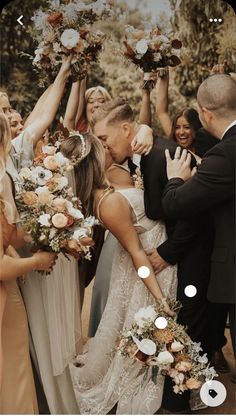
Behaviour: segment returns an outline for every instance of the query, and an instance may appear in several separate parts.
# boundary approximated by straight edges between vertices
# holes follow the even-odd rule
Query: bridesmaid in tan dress
[[[17,247],[23,244],[23,236],[16,227],[16,223],[18,220],[18,215],[14,200],[12,193],[12,186],[10,177],[5,172],[5,156],[7,148],[6,134],[7,128],[2,114],[0,114],[0,120],[1,128],[0,139],[0,248],[0,340],[0,414],[38,414],[38,408],[29,352],[28,327],[26,313],[21,295],[16,281],[17,277],[36,269],[40,269],[44,271],[50,271],[55,261],[55,255],[43,252],[34,254],[31,258],[20,258],[15,250],[10,244]]]

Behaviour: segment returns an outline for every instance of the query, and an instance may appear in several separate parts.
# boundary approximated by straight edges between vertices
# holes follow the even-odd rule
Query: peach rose
[[[185,384],[187,387],[187,388],[191,390],[192,389],[198,389],[202,386],[202,382],[197,380],[194,378],[189,378],[185,383]]]
[[[133,34],[133,38],[137,40],[140,40],[144,38],[145,34],[143,30],[136,30]]]
[[[68,248],[73,251],[79,252],[81,251],[80,247],[76,241],[74,239],[70,239],[69,241],[68,239],[67,246]]]
[[[57,187],[57,183],[53,180],[50,180],[46,182],[46,186],[47,186],[50,192],[54,192],[55,191]]]
[[[29,206],[33,205],[37,203],[38,199],[37,194],[32,191],[28,191],[24,193],[23,198],[24,203],[28,206]]]
[[[54,171],[58,168],[58,165],[56,160],[54,156],[48,156],[44,159],[43,163],[45,168],[49,170]]]
[[[60,213],[53,215],[52,219],[52,223],[54,227],[59,229],[62,228],[66,227],[67,225],[68,220],[66,216],[64,214]]]
[[[175,369],[181,372],[186,372],[192,369],[192,365],[191,362],[187,361],[180,361],[180,362],[176,364]]]
[[[55,198],[53,201],[53,205],[59,213],[60,212],[64,212],[66,209],[66,200],[62,198]]]
[[[39,203],[43,204],[44,205],[48,204],[49,206],[52,203],[53,199],[53,195],[48,191],[44,191],[39,193],[38,198]]]

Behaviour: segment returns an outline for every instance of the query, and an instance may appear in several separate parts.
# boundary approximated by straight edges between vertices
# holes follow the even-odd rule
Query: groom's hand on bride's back
[[[155,273],[156,274],[158,274],[167,267],[169,266],[169,265],[159,254],[156,249],[148,249],[150,250],[145,250],[146,255],[147,255]]]

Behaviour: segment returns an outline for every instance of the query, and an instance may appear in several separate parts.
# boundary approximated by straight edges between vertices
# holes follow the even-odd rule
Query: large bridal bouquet
[[[169,66],[173,67],[180,64],[179,51],[183,44],[177,39],[171,39],[164,35],[158,27],[151,30],[144,30],[136,29],[132,26],[127,26],[125,35],[123,55],[126,57],[138,67],[144,71],[145,75],[149,73],[156,72],[157,69]],[[144,87],[150,89],[154,87],[154,82],[148,78],[144,84]]]
[[[202,350],[200,343],[193,342],[187,334],[183,326],[177,323],[175,319],[166,315],[162,307],[156,307],[151,305],[139,310],[134,317],[134,322],[130,328],[122,331],[117,339],[117,352],[124,356],[144,363],[138,374],[143,376],[142,380],[144,384],[151,369],[152,382],[156,383],[156,379],[159,374],[170,376],[174,383],[173,389],[175,393],[182,393],[186,390],[191,389],[199,389],[205,381],[211,380],[217,375],[213,367],[210,368],[206,354],[202,355],[200,353]],[[169,306],[174,310],[178,309],[177,303],[170,299]],[[157,324],[160,320],[161,325]]]
[[[20,178],[16,200],[18,209],[20,213],[21,224],[23,228],[31,237],[32,242],[36,249],[48,250],[49,251],[77,254],[87,259],[91,259],[90,248],[94,243],[92,239],[92,227],[99,222],[92,216],[86,218],[83,216],[81,203],[68,184],[68,176],[70,171],[73,167],[70,161],[61,154],[60,149],[60,140],[55,143],[46,145],[42,147],[42,153],[33,160],[33,164],[22,168],[19,174]]]
[[[69,2],[60,2],[60,0],[49,0],[47,11],[37,10],[32,19],[34,23],[34,27],[31,32],[32,36],[39,44],[34,52],[33,65],[40,73],[42,79],[47,77],[48,73],[54,77],[58,71],[58,67],[62,61],[61,54],[73,54],[73,58],[72,75],[76,75],[80,80],[86,76],[89,65],[97,60],[98,53],[102,48],[105,36],[101,31],[96,30],[92,27],[93,23],[110,15],[111,11],[111,7],[109,2],[105,0],[98,0],[89,4],[76,0],[72,0]]]

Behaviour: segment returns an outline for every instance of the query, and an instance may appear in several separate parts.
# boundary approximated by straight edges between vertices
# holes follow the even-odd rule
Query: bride
[[[160,408],[164,384],[164,376],[158,376],[156,385],[152,382],[151,377],[146,380],[145,385],[141,387],[142,376],[137,377],[142,364],[137,362],[132,363],[129,359],[122,357],[115,352],[116,339],[120,331],[131,326],[135,314],[140,308],[153,304],[164,303],[166,312],[173,315],[164,297],[168,296],[175,297],[177,282],[176,268],[172,266],[166,268],[156,277],[144,249],[156,247],[166,239],[165,224],[148,219],[145,214],[143,193],[142,189],[135,188],[127,168],[123,166],[119,166],[119,175],[116,179],[116,188],[109,184],[105,176],[105,153],[103,147],[97,138],[90,134],[83,136],[78,134],[71,137],[62,143],[61,150],[66,157],[77,159],[78,165],[75,169],[77,192],[87,213],[96,215],[100,221],[119,241],[112,267],[110,287],[107,304],[96,334],[85,346],[83,354],[78,356],[75,362],[70,365],[70,369],[76,398],[81,414],[107,414],[117,403],[117,414],[153,414]],[[142,266],[149,267],[150,275],[145,279],[139,278],[137,271]]]

